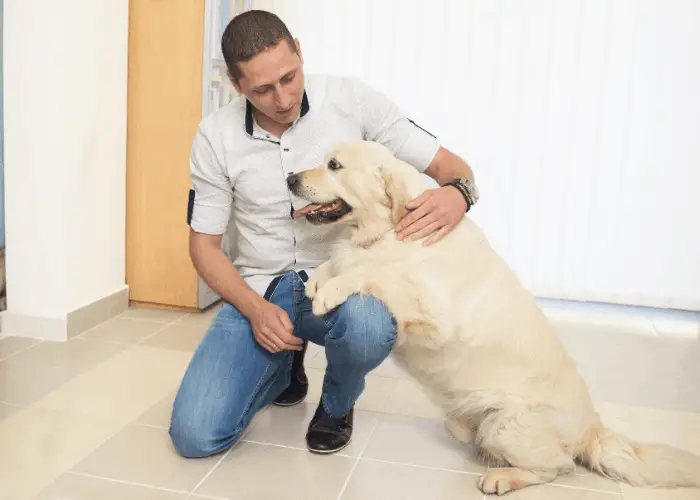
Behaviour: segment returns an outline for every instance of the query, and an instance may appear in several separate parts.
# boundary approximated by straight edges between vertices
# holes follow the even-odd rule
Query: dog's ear
[[[386,194],[388,198],[393,223],[396,224],[409,212],[405,206],[411,199],[404,181],[398,176],[392,174],[390,170],[384,170],[382,175],[384,181]]]

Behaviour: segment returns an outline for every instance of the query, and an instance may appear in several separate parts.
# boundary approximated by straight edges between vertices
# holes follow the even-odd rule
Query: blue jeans
[[[291,379],[291,368],[294,351],[271,353],[260,346],[254,338],[248,320],[229,303],[224,303],[191,359],[174,402],[169,433],[176,449],[185,457],[204,457],[218,453],[228,448],[239,440],[257,412],[267,406],[285,390]],[[365,376],[389,355],[395,339],[395,322],[383,304],[374,297],[353,295],[343,304],[323,317],[314,316],[311,311],[311,302],[304,294],[305,283],[295,271],[282,276],[267,299],[288,312],[296,336],[324,347],[328,363],[323,382],[321,402],[329,415],[338,417],[347,414],[365,388]]]

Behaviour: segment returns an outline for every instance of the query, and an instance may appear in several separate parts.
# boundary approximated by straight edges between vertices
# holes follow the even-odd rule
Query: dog
[[[354,294],[370,294],[383,302],[395,318],[397,328],[394,355],[442,407],[447,431],[462,443],[473,444],[486,468],[477,485],[484,494],[499,494],[553,481],[557,476],[572,473],[577,463],[603,476],[639,487],[700,487],[700,457],[666,445],[637,443],[605,427],[595,410],[585,382],[538,304],[507,264],[489,245],[484,233],[467,215],[441,241],[425,247],[421,241],[397,241],[394,225],[407,213],[405,204],[429,188],[419,171],[394,156],[385,146],[368,140],[344,143],[330,152],[319,166],[294,174],[288,179],[291,192],[311,204],[297,212],[313,224],[346,224],[349,237],[336,242],[329,260],[319,266],[305,288],[315,315],[325,315]]]

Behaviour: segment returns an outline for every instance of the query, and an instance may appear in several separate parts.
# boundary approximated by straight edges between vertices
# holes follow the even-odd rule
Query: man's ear
[[[389,205],[391,209],[391,214],[393,223],[396,224],[406,215],[408,211],[405,206],[411,199],[404,181],[399,177],[391,173],[391,170],[383,170],[382,176],[385,184],[385,191],[389,201]]]
[[[240,94],[241,93],[241,89],[239,81],[233,77],[229,71],[227,71],[227,75],[229,79],[229,80],[236,91],[236,92]]]

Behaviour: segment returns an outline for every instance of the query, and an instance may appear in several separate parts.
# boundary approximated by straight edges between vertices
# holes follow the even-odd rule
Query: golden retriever
[[[330,260],[320,265],[306,287],[315,314],[322,315],[343,303],[353,293],[371,294],[383,302],[394,316],[398,326],[394,354],[418,381],[442,404],[447,430],[460,441],[474,444],[487,468],[477,485],[484,493],[502,493],[552,481],[559,475],[571,473],[577,462],[602,475],[640,487],[700,487],[700,457],[663,444],[639,444],[605,428],[595,410],[584,381],[533,297],[489,244],[480,228],[466,216],[446,238],[431,246],[396,240],[394,226],[406,212],[405,203],[429,187],[417,169],[397,159],[385,146],[367,140],[343,144],[328,155],[321,166],[296,174],[290,183],[293,193],[312,204],[298,212],[314,224],[339,223],[350,227],[350,239],[338,241]]]

